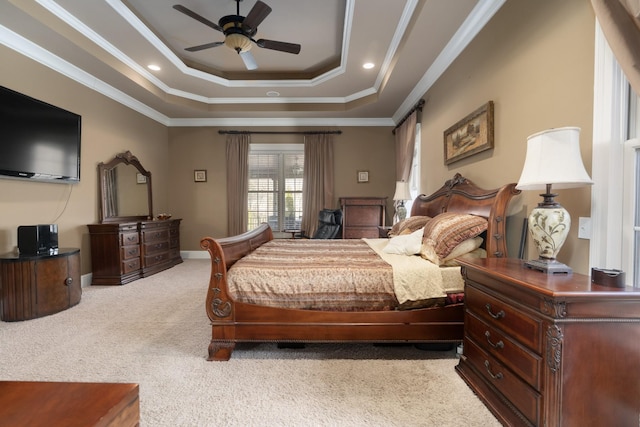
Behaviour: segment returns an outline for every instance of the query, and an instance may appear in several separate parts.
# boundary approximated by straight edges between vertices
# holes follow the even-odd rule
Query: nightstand
[[[640,289],[608,287],[592,284],[589,276],[575,274],[549,275],[524,267],[522,261],[515,259],[489,258],[477,260],[461,260],[465,289],[464,350],[456,370],[459,374],[504,425],[576,426],[581,425],[637,425],[640,418],[640,383],[638,379],[640,361]]]
[[[389,226],[378,226],[378,233],[379,233],[378,237],[381,238],[388,238],[388,233],[391,229],[393,227]]]

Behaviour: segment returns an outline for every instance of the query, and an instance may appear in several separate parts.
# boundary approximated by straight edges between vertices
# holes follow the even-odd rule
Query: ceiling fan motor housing
[[[256,34],[257,29],[243,28],[242,24],[244,20],[244,16],[234,15],[228,15],[223,17],[219,20],[219,24],[222,29],[225,36],[224,44],[239,53],[248,51],[251,47],[251,37]]]

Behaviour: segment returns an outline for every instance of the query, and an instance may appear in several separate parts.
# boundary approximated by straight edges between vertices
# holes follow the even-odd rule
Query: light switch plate
[[[590,239],[591,237],[591,218],[589,217],[579,217],[578,233],[578,237],[581,239]]]

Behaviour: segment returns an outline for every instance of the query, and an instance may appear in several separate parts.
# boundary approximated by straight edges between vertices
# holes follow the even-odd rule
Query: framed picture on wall
[[[144,175],[140,173],[136,173],[136,183],[139,184],[146,184],[147,180],[147,177]]]
[[[357,171],[357,182],[360,183],[367,183],[369,180],[369,172],[367,171]]]
[[[462,159],[494,147],[494,120],[493,101],[488,102],[449,128],[444,133],[444,158],[445,166]]]
[[[207,180],[207,171],[205,170],[194,170],[194,182],[206,182]]]

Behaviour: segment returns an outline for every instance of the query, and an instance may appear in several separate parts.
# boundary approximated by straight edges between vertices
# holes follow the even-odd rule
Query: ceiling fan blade
[[[280,51],[288,53],[297,54],[301,51],[301,45],[299,44],[290,43],[278,41],[262,39],[260,39],[255,42],[259,47],[274,50]]]
[[[201,45],[185,48],[185,50],[192,52],[194,52],[219,46],[224,44],[224,42],[211,42],[213,43],[209,43]]]
[[[269,15],[272,10],[269,6],[262,2],[263,1],[258,0],[243,21],[243,28],[246,28],[250,30],[255,30],[262,21]]]
[[[243,61],[248,71],[249,70],[254,70],[258,68],[257,63],[256,63],[254,58],[250,51],[243,51],[245,52],[240,52],[239,54]]]
[[[217,24],[211,21],[192,11],[184,6],[178,4],[173,6],[173,8],[194,19],[218,31],[223,32],[223,29]]]

